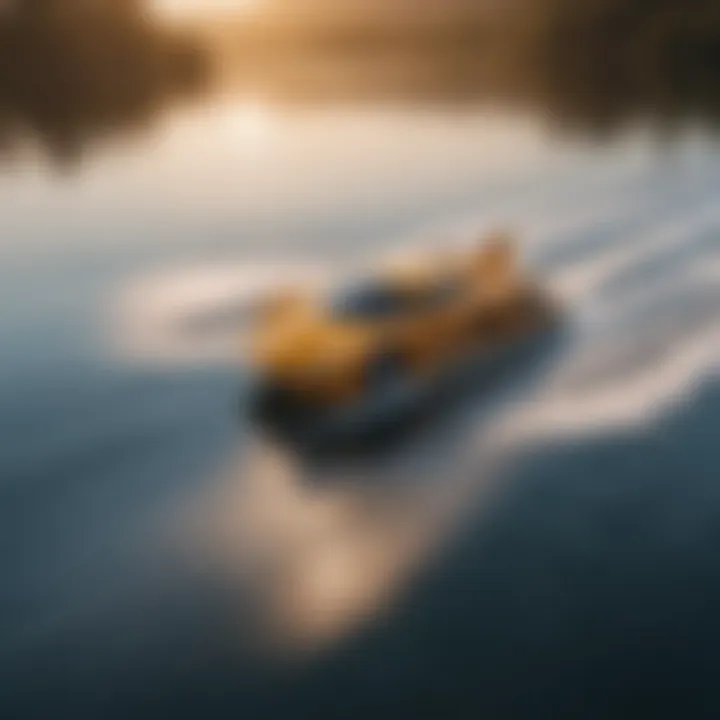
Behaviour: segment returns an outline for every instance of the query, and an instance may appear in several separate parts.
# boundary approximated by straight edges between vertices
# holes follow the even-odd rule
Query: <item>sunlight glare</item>
[[[240,103],[231,105],[224,114],[224,122],[232,137],[240,143],[255,146],[266,143],[273,130],[274,118],[273,114],[268,106],[257,100],[247,100]]]
[[[153,0],[153,5],[157,13],[165,17],[186,18],[211,15],[219,13],[226,14],[232,13],[241,16],[256,12],[263,3],[263,0]]]

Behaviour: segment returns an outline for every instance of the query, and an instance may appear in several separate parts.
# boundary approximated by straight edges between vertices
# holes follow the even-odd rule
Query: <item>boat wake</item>
[[[535,448],[615,432],[650,432],[658,419],[687,402],[702,384],[716,377],[720,366],[720,210],[710,197],[679,217],[675,208],[625,221],[626,236],[603,244],[583,242],[596,228],[591,216],[559,234],[546,230],[528,238],[528,249],[547,285],[567,310],[570,330],[550,359],[540,362],[532,375],[493,394],[492,402],[479,402],[394,456],[327,469],[309,467],[290,452],[250,435],[229,465],[227,480],[207,511],[201,543],[205,558],[257,608],[252,623],[269,643],[288,649],[314,649],[344,636],[386,608],[408,582],[442,547],[486,494],[518,456]],[[270,288],[286,282],[325,282],[353,269],[312,262],[286,265],[239,264],[236,268],[179,271],[137,282],[123,292],[119,306],[121,344],[127,358],[139,363],[237,363],[238,319]]]

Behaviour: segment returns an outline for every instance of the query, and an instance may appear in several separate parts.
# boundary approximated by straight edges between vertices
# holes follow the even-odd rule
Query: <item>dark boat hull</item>
[[[437,414],[440,409],[461,398],[465,399],[517,379],[543,362],[558,346],[566,326],[559,314],[546,303],[530,328],[491,348],[478,349],[463,354],[431,378],[413,376],[408,372],[397,378],[389,387],[386,383],[380,390],[371,388],[359,400],[340,406],[322,406],[301,402],[288,390],[261,379],[255,384],[250,404],[251,418],[267,433],[301,451],[320,452],[344,452],[353,448],[363,448],[376,442],[384,443],[405,435],[420,423]]]

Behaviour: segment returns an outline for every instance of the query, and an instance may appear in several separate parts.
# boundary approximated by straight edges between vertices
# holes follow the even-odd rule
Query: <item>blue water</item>
[[[71,177],[57,177],[40,163],[4,167],[0,188],[0,281],[4,310],[0,317],[0,693],[3,717],[368,717],[715,717],[720,707],[713,689],[720,627],[715,619],[720,593],[716,433],[720,410],[717,380],[720,306],[720,155],[708,137],[689,133],[668,149],[639,131],[602,146],[549,137],[535,118],[380,110],[277,113],[252,101],[177,115],[157,135],[101,150]],[[517,229],[528,262],[567,309],[568,334],[531,377],[498,379],[490,400],[480,392],[392,458],[324,471],[307,468],[257,437],[236,413],[248,383],[234,322],[219,322],[206,337],[183,337],[182,320],[199,311],[218,314],[307,269],[336,278],[380,254],[479,233],[499,223]]]

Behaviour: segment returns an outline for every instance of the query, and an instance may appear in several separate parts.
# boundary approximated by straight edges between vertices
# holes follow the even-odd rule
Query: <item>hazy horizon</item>
[[[291,2],[287,0],[153,0],[152,6],[162,18],[184,20],[236,19],[240,22],[251,21],[288,23],[365,22],[369,21],[398,22],[413,24],[449,20],[461,21],[475,15],[484,15],[490,10],[494,11],[508,7],[511,3],[501,3],[496,0],[298,0]]]

